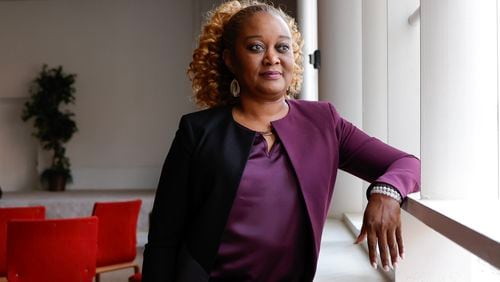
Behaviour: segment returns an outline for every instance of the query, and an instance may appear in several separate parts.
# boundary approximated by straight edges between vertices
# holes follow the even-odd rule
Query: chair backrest
[[[95,261],[96,257],[98,220],[96,216],[83,218],[40,220],[12,220],[8,223],[7,246],[7,278],[9,282],[44,282],[71,281],[92,282],[96,269]]]
[[[33,207],[16,207],[0,208],[0,277],[6,277],[6,258],[7,236],[7,224],[9,220],[16,219],[45,219],[45,207],[41,206],[35,206]]]
[[[96,202],[93,209],[93,215],[99,218],[98,244],[97,259],[97,267],[127,262],[133,261],[136,256],[136,240],[137,224],[140,208],[142,201],[140,199],[136,200],[119,202]]]

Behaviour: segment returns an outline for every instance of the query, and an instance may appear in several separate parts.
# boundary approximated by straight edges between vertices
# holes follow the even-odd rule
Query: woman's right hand
[[[372,267],[377,268],[377,244],[380,255],[381,262],[385,271],[389,270],[391,265],[395,268],[397,267],[398,257],[404,258],[404,250],[401,227],[400,210],[400,206],[398,202],[392,198],[381,194],[374,194],[370,196],[369,201],[364,213],[362,228],[360,233],[355,242],[357,244],[362,243],[367,237],[368,241],[369,256]]]

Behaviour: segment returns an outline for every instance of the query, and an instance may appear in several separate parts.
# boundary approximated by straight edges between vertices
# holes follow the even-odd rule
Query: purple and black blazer
[[[218,251],[220,242],[253,141],[256,134],[242,128],[233,119],[230,105],[201,111],[183,116],[163,167],[150,220],[150,228],[143,263],[143,281],[208,281],[210,271]],[[282,119],[271,123],[286,150],[297,178],[304,199],[312,236],[310,281],[314,276],[322,232],[333,192],[338,168],[372,183],[377,182],[390,184],[398,189],[403,197],[410,193],[418,191],[420,186],[420,161],[415,157],[394,148],[366,134],[341,117],[330,103],[295,100],[287,100],[290,112]]]

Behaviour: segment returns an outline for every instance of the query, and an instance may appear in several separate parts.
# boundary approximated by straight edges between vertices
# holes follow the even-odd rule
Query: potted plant
[[[33,118],[35,130],[33,134],[39,140],[41,145],[44,150],[52,151],[52,157],[51,166],[43,171],[41,175],[41,180],[44,187],[51,191],[61,191],[65,190],[66,183],[71,182],[72,178],[70,167],[70,162],[66,154],[64,143],[68,142],[77,130],[76,122],[71,118],[75,115],[67,110],[62,111],[59,106],[63,105],[74,104],[75,98],[74,96],[75,90],[74,86],[76,74],[65,74],[61,66],[49,69],[47,65],[43,65],[42,69],[38,76],[32,83],[30,90],[30,99],[25,103],[22,115],[22,120],[27,121]]]

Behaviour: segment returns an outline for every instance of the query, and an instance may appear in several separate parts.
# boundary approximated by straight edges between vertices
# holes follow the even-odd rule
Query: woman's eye
[[[249,48],[249,50],[255,52],[259,52],[264,50],[264,47],[263,46],[258,44],[253,44],[255,45],[250,45]]]
[[[280,44],[282,45],[278,45],[277,50],[282,53],[285,53],[289,51],[290,50],[290,46],[286,44]]]

